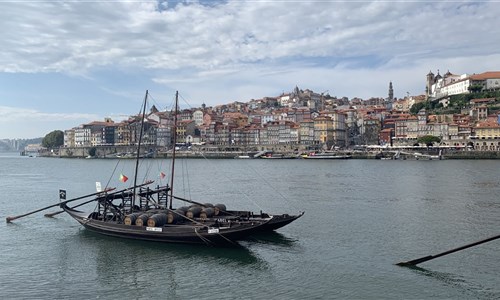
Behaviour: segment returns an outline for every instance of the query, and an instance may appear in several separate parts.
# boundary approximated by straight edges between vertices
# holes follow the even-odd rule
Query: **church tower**
[[[393,89],[392,80],[389,84],[388,96],[388,100],[391,101],[395,100],[394,99],[394,93]]]
[[[428,75],[427,73],[426,88],[426,98],[428,99],[432,94],[432,86],[435,82],[435,78],[433,73],[431,72],[433,71],[429,71]]]

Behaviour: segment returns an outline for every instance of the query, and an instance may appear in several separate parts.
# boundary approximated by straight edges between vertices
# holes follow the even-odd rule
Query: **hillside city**
[[[401,146],[418,145],[418,138],[424,136],[437,136],[439,146],[457,149],[473,149],[479,151],[500,151],[500,96],[500,71],[458,75],[448,72],[443,74],[428,72],[425,81],[425,94],[395,99],[392,81],[388,86],[387,98],[353,99],[333,97],[326,92],[320,93],[296,87],[291,92],[272,97],[209,107],[205,106],[179,111],[176,129],[178,143],[182,145],[203,145],[208,149],[212,147],[221,151],[225,149],[254,150],[270,149],[282,151],[350,149],[358,145]],[[137,144],[142,116],[137,115],[120,122],[115,122],[109,118],[81,125],[64,131],[64,148],[111,146],[128,146]],[[143,144],[168,149],[172,147],[173,117],[170,111],[159,111],[154,105],[144,119]]]

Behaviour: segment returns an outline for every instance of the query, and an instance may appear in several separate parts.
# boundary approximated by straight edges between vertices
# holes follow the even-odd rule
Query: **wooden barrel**
[[[189,208],[189,206],[183,206],[178,208],[176,208],[180,210],[187,211]]]
[[[206,219],[212,217],[214,214],[214,208],[210,207],[204,207],[200,213],[200,218],[202,219]]]
[[[214,207],[214,215],[219,215],[223,214],[226,210],[226,206],[223,204],[216,204]]]
[[[159,227],[164,225],[167,221],[167,215],[163,213],[157,213],[159,214],[155,214],[149,217],[147,221],[147,226],[150,227]]]
[[[185,212],[189,209],[186,207],[181,207],[177,209],[173,212],[169,211],[167,214],[167,223],[171,224],[176,223],[178,222],[176,221],[182,220],[184,215],[187,213]]]
[[[124,220],[124,224],[127,225],[135,225],[135,223],[138,217],[142,214],[144,214],[141,212],[136,212],[138,213],[133,213],[126,216]]]
[[[190,207],[186,213],[186,217],[191,218],[191,219],[199,216],[200,213],[202,209],[200,206],[192,206],[194,207]]]
[[[140,214],[135,221],[135,225],[138,226],[143,226],[148,223],[147,222],[147,221],[151,214]]]

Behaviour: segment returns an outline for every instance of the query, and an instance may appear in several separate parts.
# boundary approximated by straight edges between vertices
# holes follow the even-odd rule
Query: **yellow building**
[[[474,129],[475,134],[471,138],[474,145],[474,150],[485,151],[500,151],[500,125],[496,122],[489,121],[487,122],[479,123]]]
[[[333,138],[333,122],[331,118],[329,117],[319,117],[314,119],[314,120],[315,143],[322,144],[326,144],[328,148],[332,146]]]

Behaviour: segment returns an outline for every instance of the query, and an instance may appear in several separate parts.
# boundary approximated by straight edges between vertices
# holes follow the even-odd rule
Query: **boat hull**
[[[261,231],[273,231],[285,226],[289,224],[302,216],[304,214],[303,212],[298,215],[290,215],[286,214],[282,215],[273,215],[273,218],[268,222],[262,225],[259,229]]]
[[[197,244],[203,244],[215,246],[230,245],[236,245],[236,241],[240,240],[264,230],[264,226],[272,220],[272,217],[260,220],[249,220],[241,222],[226,223],[222,226],[211,226],[212,224],[202,225],[204,224],[169,224],[159,227],[155,227],[128,225],[111,221],[105,221],[89,218],[89,214],[74,210],[65,205],[61,207],[72,217],[87,229],[93,232],[109,236],[139,240],[172,243]]]
[[[305,156],[302,158],[307,159],[349,159],[353,157],[349,155],[313,155],[311,156]]]

